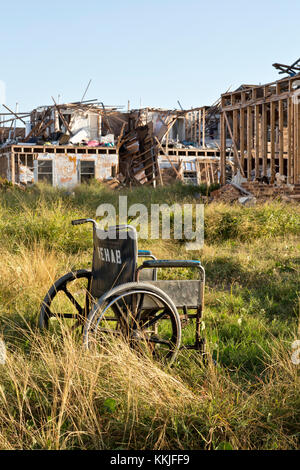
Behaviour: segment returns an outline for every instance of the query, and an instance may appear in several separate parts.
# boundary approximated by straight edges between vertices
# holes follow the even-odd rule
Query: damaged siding
[[[36,170],[35,173],[35,182],[38,182],[37,165],[38,161],[45,160],[52,160],[53,164],[53,186],[72,188],[81,183],[80,170],[80,161],[89,161],[94,162],[95,168],[95,179],[102,180],[112,177],[113,167],[117,166],[118,162],[118,158],[117,154],[113,155],[83,155],[57,154],[56,155],[50,154],[44,154],[39,156],[35,163]]]
[[[102,180],[110,178],[115,172],[118,166],[118,155],[116,149],[109,148],[109,150],[99,149],[96,154],[80,153],[68,153],[67,148],[65,153],[54,153],[53,148],[43,153],[30,153],[33,157],[33,168],[26,167],[21,163],[19,154],[11,151],[1,152],[0,157],[0,175],[10,181],[14,179],[16,183],[37,182],[43,180],[43,175],[47,174],[49,183],[52,181],[53,186],[68,188],[70,189],[81,183],[80,161],[87,161],[93,162],[95,170],[95,179]],[[52,162],[52,169],[44,172],[43,165],[38,164],[44,162]],[[12,168],[12,161],[15,161],[15,168]],[[12,173],[15,172],[15,179]],[[52,179],[50,176],[50,171],[52,174]],[[80,148],[81,153],[84,149]],[[45,165],[50,168],[51,165]],[[99,153],[102,151],[106,153]]]

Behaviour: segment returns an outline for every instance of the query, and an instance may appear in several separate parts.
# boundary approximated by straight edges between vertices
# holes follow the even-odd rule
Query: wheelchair
[[[91,270],[83,269],[70,272],[55,281],[47,293],[42,303],[38,321],[40,329],[56,330],[59,322],[65,323],[73,330],[79,329],[85,349],[89,349],[100,344],[113,336],[121,336],[137,351],[147,351],[155,360],[172,363],[181,348],[194,349],[205,355],[205,341],[201,331],[205,278],[205,271],[200,261],[190,260],[158,260],[149,250],[138,250],[137,233],[134,227],[129,225],[117,225],[102,231],[94,219],[80,219],[70,222],[74,225],[93,223],[93,257]],[[158,279],[157,273],[170,268],[191,268],[197,272],[195,278],[187,280],[175,279]],[[192,323],[192,344],[182,344],[182,327]]]

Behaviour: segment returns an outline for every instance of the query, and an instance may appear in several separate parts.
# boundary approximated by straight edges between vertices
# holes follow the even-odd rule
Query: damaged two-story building
[[[32,111],[23,133],[2,141],[0,152],[0,175],[15,184],[29,184],[43,181],[55,186],[70,188],[92,179],[104,181],[116,178],[124,184],[134,185],[149,184],[154,186],[167,184],[175,180],[193,184],[207,183],[211,184],[219,181],[220,137],[219,102],[211,107],[203,107],[187,110],[168,110],[157,108],[146,108],[124,112],[116,107],[106,107],[102,103],[93,101],[64,104],[57,104],[55,100],[52,106],[42,106]],[[24,121],[21,115],[14,113],[13,118]]]
[[[75,103],[40,107],[32,111],[30,115],[30,122],[26,123],[26,127],[23,134],[16,139],[5,139],[0,150],[0,175],[13,183],[28,184],[38,182],[46,182],[55,186],[71,188],[83,182],[93,179],[103,180],[116,176],[118,169],[118,154],[114,139],[114,135],[108,122],[108,115],[112,120],[114,114],[118,114],[116,110],[93,103]]]

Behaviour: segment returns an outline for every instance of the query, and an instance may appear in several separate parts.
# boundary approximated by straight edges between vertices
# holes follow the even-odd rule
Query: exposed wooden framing
[[[177,120],[177,116],[175,119],[174,117],[172,121],[169,121],[171,122],[167,125],[167,129],[166,131],[161,138],[161,141],[163,141],[164,137],[168,135],[169,135],[169,133],[171,129],[174,125]]]
[[[262,162],[262,176],[266,177],[267,175],[267,104],[263,103],[265,104],[262,104],[262,109],[261,130],[261,142]]]
[[[9,119],[8,119],[1,121],[1,125],[2,125],[9,122],[17,120],[16,119],[15,115],[14,117],[12,117]],[[27,115],[21,114],[22,118],[30,117],[30,114],[25,114]],[[20,113],[18,114],[19,118],[17,119],[21,120]]]
[[[271,160],[270,164],[271,174],[271,183],[274,183],[275,179],[275,172],[276,174],[275,167],[275,102],[271,102],[270,107],[270,138],[271,144],[270,146],[271,150],[271,154],[270,156]]]
[[[232,140],[235,157],[236,162],[238,165],[242,175],[244,176],[244,171],[241,165],[239,156],[236,143],[227,117],[226,112],[224,112],[224,115],[226,123],[230,136]]]
[[[200,164],[198,160],[196,163],[197,172],[198,184],[201,184],[202,182],[201,173]],[[199,129],[200,131],[200,127],[199,125]]]
[[[27,142],[35,132],[39,129],[43,122],[44,121],[42,121],[38,122],[35,126],[34,125],[28,135],[25,137],[24,142]]]
[[[275,182],[275,176],[277,172],[286,177],[287,182],[293,184],[300,184],[300,110],[298,100],[300,74],[264,85],[252,86],[244,85],[234,92],[230,93],[224,93],[221,98],[221,131],[223,116],[226,123],[226,117],[232,129],[232,134],[231,138],[237,148],[234,152],[234,157],[238,153],[240,157],[239,161],[235,158],[234,172],[242,166],[247,168],[247,177],[249,181],[263,176],[268,178],[270,183]],[[222,133],[221,140],[221,168],[221,174],[225,172],[225,159],[226,139]],[[252,171],[253,157],[255,162],[255,177]]]
[[[191,135],[192,139],[191,139],[194,143],[195,141],[195,129],[194,125],[195,121],[195,112],[192,112],[191,115]]]
[[[31,113],[27,112],[18,112],[18,116],[27,117],[25,116],[30,116]],[[0,113],[0,124],[1,122],[1,117],[4,116],[10,116],[11,114],[11,112],[7,112],[9,113]]]
[[[102,105],[103,112],[105,119],[107,123],[108,128],[110,133],[114,133],[113,132],[111,128],[109,119],[107,114],[106,109],[103,102],[99,103]]]
[[[21,120],[22,123],[26,124],[26,122],[22,119],[23,115],[22,117],[18,114],[13,111],[8,107],[4,104],[2,105],[16,117],[14,118]]]
[[[294,134],[293,132],[294,138],[293,142],[294,154],[294,183],[296,183],[298,179],[298,164],[297,160],[298,148],[298,140],[297,136],[298,126],[298,106],[293,106],[294,123],[293,128],[294,126]]]
[[[202,146],[205,147],[205,113],[206,115],[205,109],[203,109],[202,114]]]
[[[13,151],[10,156],[11,173],[11,183],[14,184],[15,184],[16,180],[15,175],[15,155]]]
[[[249,182],[251,180],[252,160],[252,144],[253,134],[252,136],[253,131],[252,118],[252,108],[250,105],[247,109],[247,178]]]
[[[119,149],[121,145],[121,141],[123,136],[126,123],[124,122],[122,125],[122,126],[118,139],[117,145],[116,147],[118,153],[119,151]]]
[[[166,149],[166,153],[168,153],[169,149],[169,131],[167,131],[166,137],[166,141],[165,145]]]
[[[164,185],[161,172],[160,166],[158,160],[157,161],[157,168],[159,179],[160,185],[163,186],[164,186]]]
[[[37,137],[42,134],[43,134],[44,131],[54,123],[54,120],[51,120],[49,121],[42,126],[40,130],[35,134],[36,136]]]
[[[180,116],[185,116],[185,136],[186,140],[190,140],[195,143],[196,143],[198,147],[205,148],[205,143],[206,121],[206,117],[209,122],[213,107],[219,109],[219,99],[217,104],[212,105],[206,112],[205,107],[201,107],[192,109],[181,113],[185,113]],[[178,116],[175,119],[176,122]]]
[[[279,134],[279,173],[283,175],[284,173],[284,162],[283,158],[284,144],[283,123],[284,125],[283,114],[283,104],[284,104],[283,100],[279,100],[279,106],[278,110],[279,116],[278,128]]]
[[[27,142],[33,135],[36,137],[40,135],[46,128],[52,125],[55,121],[56,120],[51,120],[51,122],[46,123],[46,126],[44,125],[46,117],[48,117],[51,113],[51,108],[48,108],[43,114],[43,115],[40,121],[38,121],[36,125],[33,126],[33,127],[27,136],[25,137],[24,142]]]
[[[293,113],[292,100],[290,97],[288,100],[288,130],[287,128],[288,136],[288,179],[288,183],[292,183],[293,181],[293,147],[292,143],[293,139]]]
[[[72,135],[73,135],[71,130],[63,115],[60,110],[59,107],[56,102],[54,98],[52,96],[52,99],[60,117],[66,129],[72,137]]]
[[[158,146],[166,157],[171,165],[171,166],[179,179],[182,179],[182,177],[174,165],[169,156],[164,150],[161,144],[156,136],[155,135],[155,139],[156,141]]]
[[[221,121],[221,146],[220,163],[221,169],[220,167],[221,172],[220,179],[221,184],[224,185],[226,181],[226,133],[225,118],[225,114],[226,113],[222,112],[220,117]]]
[[[234,110],[233,113],[233,137],[236,144],[238,145],[238,110]]]
[[[214,180],[214,176],[213,167],[210,161],[209,165],[211,176],[211,181],[213,184]]]
[[[149,169],[153,167],[153,159],[151,157],[153,156],[149,157],[146,161],[152,160],[151,161],[151,163],[144,166],[143,167],[142,169],[141,167],[141,171],[143,171]],[[140,167],[140,163],[139,165],[135,165],[135,167],[133,164],[133,168],[135,169],[138,169]]]
[[[260,104],[266,103],[270,103],[273,101],[277,101],[280,99],[286,99],[292,96],[294,94],[292,93],[282,93],[279,98],[277,95],[270,95],[269,97],[257,99],[258,100],[250,100],[243,104],[242,103],[229,106],[226,106],[226,111],[232,111],[235,109],[248,108],[249,106],[253,106],[257,104],[262,105]]]
[[[240,109],[240,131],[239,129],[240,137],[240,157],[241,165],[244,171],[244,161],[245,141],[245,111],[244,109]]]
[[[294,106],[292,106],[293,116],[293,142],[292,147],[293,145],[293,157],[292,161],[293,171],[293,182],[295,183],[297,180],[297,118],[296,107]]]
[[[153,147],[152,147],[149,149],[140,154],[133,155],[132,160],[132,166],[134,167],[138,167],[142,164],[144,164],[148,161],[151,160],[153,163],[153,156],[151,153],[151,152],[153,149]],[[145,158],[141,158],[142,156],[148,154],[146,153],[150,153],[150,155]]]
[[[260,106],[256,104],[255,109],[255,179],[258,179],[260,175],[259,168],[259,154],[260,134],[259,130],[260,116]]]
[[[201,116],[202,112],[200,109],[198,112],[198,147],[200,147],[201,143]]]
[[[295,183],[298,184],[300,183],[300,105],[298,102],[294,104],[295,118],[295,150],[294,154],[295,168],[294,172],[295,174]]]

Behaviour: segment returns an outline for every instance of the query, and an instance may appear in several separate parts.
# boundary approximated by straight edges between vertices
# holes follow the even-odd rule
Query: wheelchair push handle
[[[86,218],[84,219],[76,219],[71,221],[71,224],[74,225],[79,225],[87,223],[94,223],[92,224],[96,225],[96,221],[92,219]]]

